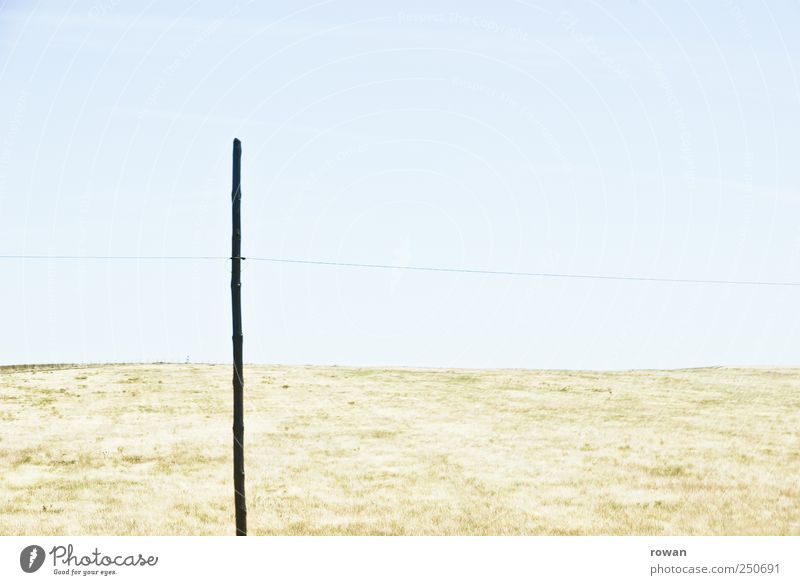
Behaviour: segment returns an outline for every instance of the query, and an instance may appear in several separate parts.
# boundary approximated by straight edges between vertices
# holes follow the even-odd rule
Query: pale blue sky
[[[229,255],[230,242],[230,156],[233,137],[243,140],[243,247],[245,255],[388,264],[688,278],[800,281],[800,80],[798,74],[800,7],[796,2],[344,2],[4,2],[0,17],[0,254]],[[542,368],[614,368],[800,364],[800,288],[562,280],[247,263],[243,273],[245,358],[248,362]],[[0,362],[143,361],[230,361],[229,267],[225,261],[139,262],[0,260]]]

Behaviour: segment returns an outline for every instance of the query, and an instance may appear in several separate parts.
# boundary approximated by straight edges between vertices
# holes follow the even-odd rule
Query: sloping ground
[[[800,370],[708,369],[670,371],[594,372],[369,369],[324,367],[246,366],[246,464],[250,533],[260,534],[800,534]],[[233,534],[230,365],[157,365],[2,368],[0,381],[0,534]]]

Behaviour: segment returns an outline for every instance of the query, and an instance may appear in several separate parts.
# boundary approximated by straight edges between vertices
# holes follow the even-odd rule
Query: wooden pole
[[[236,536],[247,536],[246,518],[247,514],[245,492],[244,448],[243,399],[243,341],[241,307],[241,232],[241,141],[237,138],[233,142],[232,220],[232,255],[231,286],[233,329],[233,439],[233,452],[236,526]]]

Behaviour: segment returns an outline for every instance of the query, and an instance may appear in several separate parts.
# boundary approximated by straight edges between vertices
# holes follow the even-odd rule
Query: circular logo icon
[[[45,560],[45,552],[43,548],[37,545],[30,545],[23,549],[20,555],[20,565],[23,571],[27,573],[32,573],[38,570],[43,564]]]

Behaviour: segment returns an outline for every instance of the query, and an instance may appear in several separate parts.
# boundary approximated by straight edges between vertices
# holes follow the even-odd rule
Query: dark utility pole
[[[244,461],[243,386],[243,341],[241,307],[241,211],[241,143],[239,139],[234,139],[233,144],[232,218],[232,254],[231,287],[233,330],[233,356],[234,360],[233,373],[233,448],[236,532],[237,537],[247,535]]]

